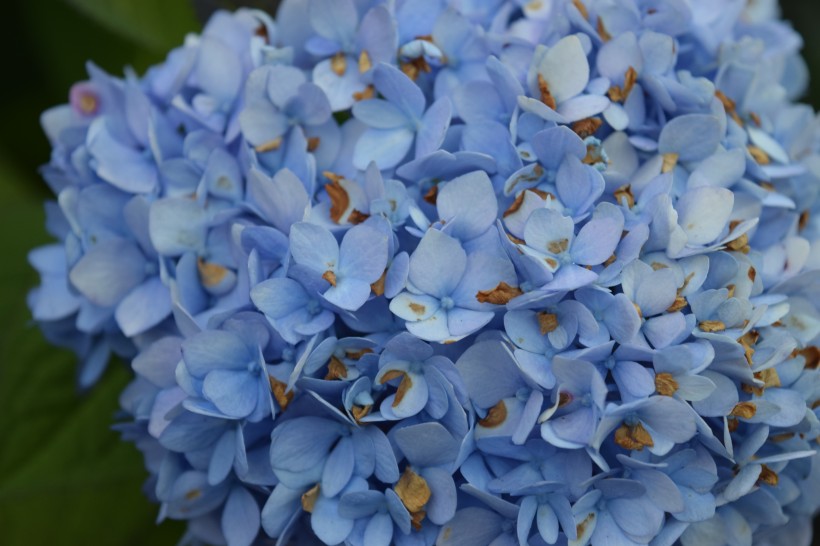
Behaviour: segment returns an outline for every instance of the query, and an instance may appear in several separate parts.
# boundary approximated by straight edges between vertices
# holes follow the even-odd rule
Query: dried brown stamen
[[[363,222],[371,216],[356,209],[353,209],[350,214],[348,218],[349,223],[357,225]]]
[[[426,202],[432,205],[436,205],[438,192],[438,185],[432,185],[428,191],[424,194],[423,198]]]
[[[227,268],[219,264],[206,262],[200,258],[197,261],[197,268],[201,282],[204,286],[209,288],[217,286],[224,279],[228,272]]]
[[[360,101],[370,99],[375,96],[375,87],[371,84],[366,87],[363,91],[353,93],[352,96],[355,101]]]
[[[324,379],[327,380],[333,380],[344,379],[348,377],[348,372],[347,368],[344,363],[339,360],[336,356],[331,356],[330,360],[328,364],[328,371]]]
[[[360,54],[358,62],[358,65],[360,73],[364,73],[372,68],[372,61],[367,51],[363,50]]]
[[[362,406],[358,406],[354,405],[351,409],[351,413],[358,424],[361,420],[361,419],[368,415],[372,409],[372,405]]]
[[[537,315],[540,333],[543,335],[552,332],[557,328],[559,324],[557,315],[552,313],[544,312],[539,312]]]
[[[275,400],[276,400],[283,412],[294,398],[294,393],[291,391],[287,391],[287,385],[274,377],[269,375],[268,377],[271,390]]]
[[[805,368],[812,369],[817,369],[820,362],[820,349],[816,346],[809,346],[805,348],[798,351],[797,354],[804,357],[805,361]]]
[[[660,395],[671,396],[678,390],[679,386],[672,374],[665,372],[663,372],[655,375],[655,384],[656,390]]]
[[[663,159],[661,171],[662,173],[666,173],[670,172],[674,169],[677,164],[679,158],[679,154],[675,153],[668,153],[662,155]]]
[[[496,305],[504,305],[514,298],[523,294],[522,290],[520,288],[511,286],[505,282],[501,281],[494,289],[490,290],[477,292],[476,297],[477,301],[481,303],[490,303]]]
[[[596,27],[597,32],[599,36],[603,42],[609,42],[612,38],[611,34],[607,30],[604,24],[603,19],[599,16]]]
[[[345,54],[342,52],[337,52],[331,59],[330,65],[331,69],[336,75],[340,77],[344,75],[347,69],[347,60]]]
[[[608,91],[608,95],[613,102],[625,102],[631,93],[638,78],[637,70],[630,66],[625,73],[623,88],[614,84]]]
[[[586,118],[572,123],[571,129],[582,138],[586,138],[595,134],[602,125],[603,121],[599,118]]]
[[[324,273],[323,272],[322,278],[332,285],[330,286],[336,286],[337,284],[337,279],[335,273],[329,270]]]
[[[742,120],[738,114],[736,106],[736,102],[730,98],[721,91],[716,89],[715,95],[720,101],[723,104],[726,114],[730,116],[738,125],[743,126],[744,124]]]
[[[581,0],[572,0],[573,5],[574,5],[584,19],[588,19],[589,15],[588,11],[586,7]]]
[[[540,95],[541,100],[545,105],[554,110],[557,108],[557,103],[550,91],[549,86],[544,77],[540,73],[537,78]]]
[[[677,295],[673,304],[665,311],[670,312],[675,312],[679,311],[687,306],[688,302],[685,297],[681,296],[682,295]]]
[[[756,413],[756,405],[752,402],[740,402],[734,406],[729,415],[735,417],[745,419],[749,419],[753,417]]]
[[[343,177],[325,171],[324,176],[332,181],[324,186],[327,193],[331,201],[330,216],[331,220],[338,224],[341,220],[350,203],[349,195],[341,183]]]
[[[554,254],[560,254],[568,249],[569,243],[568,239],[564,238],[563,239],[552,241],[548,243],[547,250]]]
[[[747,148],[749,152],[755,161],[760,165],[767,165],[771,163],[771,159],[765,151],[759,147],[754,145],[748,145]]]
[[[394,490],[408,511],[412,513],[419,512],[425,507],[431,496],[431,491],[426,481],[411,469],[408,466],[395,486]]]
[[[726,330],[726,325],[722,321],[716,320],[706,320],[700,322],[698,326],[701,331],[708,332],[720,332]]]
[[[502,400],[489,409],[487,415],[482,419],[478,421],[479,425],[485,428],[494,428],[504,423],[507,417],[507,409],[504,401]]]
[[[384,294],[387,270],[385,270],[377,281],[371,284],[371,289],[376,296],[380,296]]]
[[[631,184],[627,184],[622,186],[615,190],[614,195],[616,202],[629,208],[633,207],[635,203],[634,195],[631,189]]]
[[[776,472],[775,472],[765,464],[761,464],[761,471],[758,480],[760,483],[775,487],[779,484],[779,478]]]
[[[399,370],[390,370],[382,376],[380,383],[383,384],[395,379],[402,378],[396,392],[392,407],[397,407],[401,402],[409,389],[412,387],[413,383],[409,376],[406,372]]]
[[[254,148],[257,153],[263,153],[276,150],[280,148],[283,142],[283,137],[279,136],[279,137],[265,143],[259,145]]]
[[[312,513],[316,502],[319,496],[320,490],[320,484],[317,483],[316,485],[304,493],[301,497],[301,504],[304,511],[308,513]]]
[[[614,438],[615,443],[625,449],[641,451],[645,447],[654,447],[654,441],[649,433],[640,422],[633,425],[622,424],[616,431]]]
[[[798,219],[798,231],[802,231],[808,226],[810,218],[810,212],[808,209],[801,212]]]

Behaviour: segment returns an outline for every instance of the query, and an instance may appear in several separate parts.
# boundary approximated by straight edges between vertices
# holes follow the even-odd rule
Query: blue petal
[[[335,112],[346,110],[357,105],[355,95],[364,91],[368,85],[363,81],[354,58],[347,56],[345,66],[345,71],[340,77],[333,68],[333,59],[326,59],[320,62],[313,68],[312,77],[313,81],[325,94],[331,110]]]
[[[362,134],[355,146],[353,159],[353,163],[356,168],[364,171],[372,160],[378,165],[379,169],[384,170],[397,166],[406,155],[412,145],[416,134],[409,128],[395,128],[393,129],[369,129]]]
[[[305,222],[300,222],[293,225],[290,233],[291,253],[296,263],[306,266],[319,275],[323,274],[327,271],[336,271],[339,263],[339,246],[332,234],[325,228]]]
[[[551,171],[558,170],[566,155],[570,155],[579,159],[583,159],[587,152],[584,142],[574,131],[565,125],[560,125],[556,127],[551,127],[535,134],[532,140],[532,146],[542,165]]]
[[[411,120],[407,116],[399,107],[392,103],[382,99],[369,99],[358,102],[353,105],[352,113],[359,120],[371,127],[378,129],[392,129],[402,127],[409,124]]]
[[[292,279],[284,278],[274,278],[263,282],[255,286],[251,292],[251,298],[255,306],[267,316],[273,319],[283,318],[307,304],[308,297],[301,285]]]
[[[536,68],[538,72],[548,84],[550,92],[558,104],[581,93],[587,85],[589,78],[589,66],[583,46],[579,38],[573,34],[562,39],[548,49],[541,59]]]
[[[690,244],[701,245],[707,244],[717,239],[728,222],[734,203],[734,195],[730,190],[706,186],[691,190],[682,196],[676,204],[676,208],[678,212],[678,222],[686,233]]]
[[[411,464],[421,467],[441,466],[454,461],[458,453],[459,446],[458,442],[448,430],[436,421],[404,427],[396,430],[393,437],[397,445]]]
[[[444,141],[446,132],[450,124],[452,113],[452,106],[450,100],[445,96],[433,103],[424,115],[421,122],[421,127],[418,131],[415,149],[415,157],[420,158],[430,154],[438,150]]]
[[[526,386],[525,382],[521,379],[513,356],[504,344],[499,341],[483,341],[468,348],[456,362],[456,366],[464,380],[470,397],[479,408],[490,408],[504,398],[514,396],[521,387]]]
[[[558,520],[556,514],[550,506],[546,504],[542,504],[537,508],[536,519],[537,525],[540,536],[549,544],[554,544],[557,539],[559,530],[558,525]]]
[[[234,371],[230,370],[214,370],[207,375],[203,384],[203,394],[209,400],[222,412],[227,416],[239,418],[248,416],[257,405],[257,391],[255,378],[245,370]]]
[[[384,272],[387,264],[388,238],[381,232],[366,225],[357,225],[349,230],[345,235],[340,246],[340,259],[338,271],[343,283],[347,276],[365,281],[369,284],[378,280]]]
[[[216,485],[223,481],[228,475],[233,467],[236,449],[236,434],[235,429],[229,429],[220,437],[214,448],[208,467],[208,482],[212,485]]]
[[[221,523],[222,531],[227,541],[228,546],[250,546],[258,534],[260,527],[260,512],[258,504],[252,495],[243,486],[234,486],[228,496],[222,515]]]
[[[205,36],[199,44],[199,55],[195,70],[195,75],[197,82],[202,89],[221,103],[231,104],[239,91],[243,77],[242,64],[236,51],[229,47],[219,39]]]
[[[340,515],[354,520],[372,515],[380,510],[386,503],[383,493],[371,489],[366,491],[357,491],[344,494],[340,499],[339,508]]]
[[[280,169],[272,179],[256,168],[252,168],[248,176],[248,195],[250,200],[259,210],[261,217],[285,234],[289,233],[291,225],[304,219],[306,210],[309,205],[309,198],[303,183],[288,169]]]
[[[339,515],[339,500],[332,498],[328,498],[321,493],[315,504],[311,517],[311,527],[316,536],[326,544],[335,545],[344,541],[353,529],[354,521]]]
[[[575,263],[586,265],[599,265],[612,256],[621,236],[623,224],[612,218],[595,218],[582,227],[572,245],[571,254]]]
[[[465,546],[488,545],[502,532],[503,518],[494,512],[479,507],[469,507],[458,511],[453,518],[442,527],[436,545],[441,546]]]
[[[660,154],[677,153],[680,161],[695,161],[702,160],[715,152],[722,138],[721,128],[717,118],[713,115],[695,114],[687,114],[673,119],[664,126],[661,132],[658,145]]]
[[[102,307],[109,307],[116,304],[141,283],[145,275],[145,259],[137,246],[133,242],[118,239],[101,242],[91,248],[70,271],[69,278],[74,286],[93,303]]]
[[[437,230],[431,229],[426,232],[410,259],[409,280],[412,285],[425,293],[441,298],[452,294],[461,279],[467,264],[467,257],[465,251],[457,240]]]
[[[279,537],[284,533],[289,522],[293,514],[301,512],[300,498],[304,490],[295,490],[287,487],[280,483],[276,485],[264,506],[261,514],[262,526],[268,535],[274,537]]]
[[[412,80],[399,70],[394,67],[381,62],[374,70],[373,77],[374,86],[385,99],[398,106],[410,117],[420,118],[424,110],[426,101],[421,90]]]
[[[275,428],[271,440],[271,463],[275,471],[281,469],[294,473],[303,472],[312,468],[326,460],[330,450],[337,441],[341,435],[341,426],[335,422],[316,417],[301,417],[278,424]]]
[[[427,468],[420,471],[420,476],[426,480],[431,492],[431,497],[425,507],[426,513],[431,522],[439,525],[443,525],[452,519],[455,514],[457,505],[457,491],[453,478],[450,473],[440,468]]]
[[[498,212],[498,204],[492,183],[486,173],[482,171],[475,171],[454,179],[443,186],[438,193],[436,204],[440,218],[449,224],[448,231],[453,236],[463,241],[467,241],[474,238],[483,233],[495,222]]]
[[[366,302],[371,292],[371,283],[366,281],[354,278],[348,278],[338,281],[337,286],[332,286],[323,294],[323,298],[337,307],[350,311],[356,311]]]
[[[342,47],[352,45],[358,25],[359,19],[355,4],[352,0],[309,0],[308,9],[311,27],[321,36],[334,41]]]
[[[436,298],[430,296],[413,294],[408,292],[404,292],[395,297],[390,303],[389,309],[395,315],[404,320],[412,322],[427,320],[440,310],[440,301]]]
[[[152,242],[158,253],[167,256],[178,256],[190,251],[198,253],[205,247],[206,229],[206,217],[205,212],[197,202],[191,199],[173,198],[167,198],[154,202],[151,206],[149,217],[149,226]]]
[[[289,102],[283,112],[293,121],[297,121],[306,125],[320,125],[326,122],[330,117],[332,112],[331,107],[325,94],[320,87],[311,83],[305,83],[299,87],[297,96]]]
[[[155,326],[171,314],[172,302],[168,287],[164,285],[159,277],[152,277],[132,291],[120,302],[115,312],[115,317],[118,325],[125,335],[131,337],[142,333]]]
[[[203,377],[213,370],[226,369],[246,370],[248,362],[254,361],[255,356],[236,334],[220,330],[200,333],[182,342],[182,352],[186,367],[191,374],[196,377]]]
[[[364,544],[375,546],[390,546],[393,538],[393,521],[389,513],[378,513],[373,516],[368,523],[364,533]]]
[[[354,453],[352,440],[346,437],[339,440],[335,447],[328,457],[322,476],[321,485],[321,493],[329,497],[334,497],[347,486],[352,476],[354,467]]]

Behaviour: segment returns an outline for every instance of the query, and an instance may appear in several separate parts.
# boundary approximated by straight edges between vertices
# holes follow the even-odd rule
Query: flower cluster
[[[143,76],[112,77],[89,64],[89,80],[71,88],[70,103],[45,112],[42,122],[54,151],[42,173],[58,198],[47,206],[49,230],[60,242],[31,252],[43,283],[29,297],[34,316],[52,341],[72,347],[83,361],[78,383],[87,388],[98,378],[112,352],[129,359],[136,377],[120,399],[132,419],[118,428],[145,453],[149,494],[161,505],[160,518],[187,519],[190,538],[210,543],[246,546],[257,543],[369,546],[635,545],[808,544],[812,516],[820,505],[820,457],[815,453],[820,395],[820,131],[812,109],[794,102],[806,84],[799,37],[779,19],[774,1],[656,0],[285,0],[275,18],[255,10],[216,13],[204,29]]]

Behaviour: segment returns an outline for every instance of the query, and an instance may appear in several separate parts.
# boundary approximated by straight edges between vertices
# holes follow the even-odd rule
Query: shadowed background
[[[50,147],[38,124],[42,110],[67,101],[70,84],[86,78],[85,62],[90,59],[107,71],[119,75],[127,64],[140,71],[157,62],[215,9],[245,5],[272,10],[277,0],[14,0],[4,5],[5,32],[0,33],[0,51],[4,52],[4,72],[0,89],[0,278],[0,545],[9,546],[96,544],[103,546],[175,545],[185,528],[176,521],[154,526],[158,506],[149,503],[140,489],[146,476],[140,455],[132,445],[122,443],[110,427],[116,415],[118,394],[128,381],[130,372],[120,362],[110,367],[100,384],[87,393],[78,393],[75,384],[76,365],[72,355],[49,346],[31,324],[24,294],[37,283],[35,274],[25,262],[29,249],[49,241],[44,229],[43,200],[51,197],[36,168],[48,161]],[[805,100],[820,108],[820,36],[813,27],[820,18],[820,3],[806,0],[782,0],[784,14],[805,38],[804,54],[815,77]]]

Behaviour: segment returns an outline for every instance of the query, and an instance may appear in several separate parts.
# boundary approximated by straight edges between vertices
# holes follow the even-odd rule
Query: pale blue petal
[[[378,129],[391,129],[404,127],[410,123],[410,121],[404,112],[399,107],[392,103],[382,99],[371,99],[358,102],[353,106],[353,115],[359,120],[371,127]]]
[[[412,285],[425,293],[441,298],[452,294],[461,279],[467,264],[467,256],[460,243],[455,239],[437,230],[430,229],[425,234],[410,259],[409,280]]]
[[[697,161],[705,158],[715,152],[722,138],[720,123],[715,116],[703,114],[687,114],[673,119],[666,124],[661,132],[658,145],[660,154],[677,153],[681,161]]]
[[[137,287],[144,279],[146,261],[136,244],[125,240],[115,239],[101,242],[91,248],[70,271],[69,278],[73,285],[94,304],[103,307],[109,307],[117,304],[133,289]]]
[[[342,437],[328,457],[322,476],[321,485],[321,491],[323,495],[330,497],[334,497],[347,486],[353,474],[354,464],[354,453],[352,440],[348,437]]]
[[[164,285],[159,277],[152,277],[132,291],[119,303],[115,312],[115,317],[118,325],[125,335],[131,337],[142,333],[155,326],[171,314],[172,306],[171,296],[168,287]]]
[[[346,539],[353,529],[354,521],[339,515],[339,499],[329,498],[321,494],[315,504],[310,518],[311,528],[318,538],[326,544],[333,545],[339,544]]]
[[[290,251],[296,263],[307,267],[320,275],[329,270],[335,272],[339,263],[339,246],[333,235],[323,227],[305,222],[300,222],[291,226],[290,239]]]
[[[425,507],[426,513],[431,522],[439,525],[443,525],[452,519],[455,514],[457,505],[457,492],[455,483],[450,473],[440,468],[427,468],[420,471],[420,475],[427,483],[431,491],[431,497]]]
[[[377,513],[372,517],[368,523],[364,533],[364,544],[375,546],[390,546],[393,538],[393,521],[389,513]]]
[[[418,131],[415,149],[415,156],[417,159],[423,157],[432,153],[439,149],[444,141],[446,132],[450,124],[452,113],[452,106],[450,100],[445,96],[433,103],[424,115],[421,122],[421,127]]]
[[[579,38],[573,34],[562,39],[548,50],[541,60],[537,67],[538,74],[542,75],[549,87],[550,92],[556,101],[560,103],[581,93],[587,85],[589,78],[589,66],[583,46]]]
[[[256,538],[260,528],[260,511],[257,502],[248,490],[238,485],[232,488],[223,510],[221,522],[222,531],[227,541],[228,546],[250,546]]]
[[[206,376],[203,385],[203,394],[209,400],[222,412],[227,416],[239,418],[248,416],[254,409],[257,403],[256,379],[245,370],[214,370]]]
[[[380,170],[385,170],[397,166],[406,155],[412,145],[416,134],[409,128],[395,128],[393,129],[369,129],[362,134],[354,149],[353,163],[355,167],[362,170],[366,169],[371,161],[375,161]]]
[[[475,171],[458,177],[447,183],[439,190],[436,203],[440,218],[448,223],[448,233],[464,242],[474,238],[483,233],[495,222],[498,212],[498,204],[492,183],[486,173],[482,171]]]
[[[349,277],[365,281],[369,284],[378,280],[384,272],[387,264],[388,254],[388,237],[379,231],[366,225],[356,225],[345,234],[340,247],[340,262],[337,270],[342,283]]]

